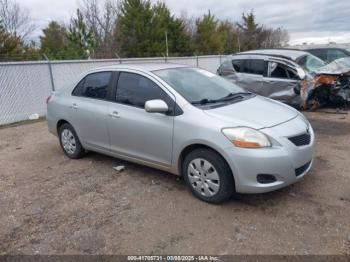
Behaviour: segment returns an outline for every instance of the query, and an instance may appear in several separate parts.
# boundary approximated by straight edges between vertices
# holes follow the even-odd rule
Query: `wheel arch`
[[[70,124],[67,120],[63,119],[61,119],[57,122],[56,127],[57,134],[59,134],[59,130],[62,125],[67,123],[68,124],[72,126],[71,123]]]
[[[196,143],[188,145],[184,148],[183,148],[180,154],[177,163],[177,167],[178,173],[181,177],[183,175],[182,172],[182,168],[183,162],[186,156],[186,155],[195,150],[201,148],[208,149],[213,151],[222,157],[225,162],[230,169],[234,180],[235,182],[235,179],[233,171],[230,165],[224,155],[217,150],[211,146],[205,144],[199,143]]]

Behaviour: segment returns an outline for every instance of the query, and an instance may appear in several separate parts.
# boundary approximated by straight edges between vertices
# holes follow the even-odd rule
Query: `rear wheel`
[[[76,133],[74,129],[70,124],[66,123],[59,128],[59,139],[61,147],[65,154],[70,158],[74,159],[78,159],[84,156],[86,152],[85,153],[85,149],[82,146]]]
[[[229,199],[234,191],[234,180],[230,168],[226,162],[219,154],[212,150],[204,148],[202,149],[197,149],[189,153],[185,158],[183,163],[182,172],[187,185],[195,196],[204,201],[211,203],[221,203]]]

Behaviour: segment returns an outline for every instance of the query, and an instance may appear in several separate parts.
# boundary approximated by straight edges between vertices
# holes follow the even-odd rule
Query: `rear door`
[[[242,64],[239,83],[239,86],[243,88],[248,91],[258,94],[262,94],[263,81],[263,77],[264,75],[267,71],[267,63],[262,59],[245,59],[243,64]]]
[[[230,71],[228,71],[229,73],[227,74],[226,75],[224,71],[222,75],[231,80],[236,84],[241,87],[244,88],[244,80],[243,82],[244,76],[244,69],[246,61],[245,59],[233,59],[232,62],[234,73],[230,73]]]
[[[108,109],[108,101],[110,101],[113,76],[113,72],[97,72],[88,75],[82,80],[74,90],[72,96],[72,104],[70,105],[71,115],[71,123],[76,131],[81,142],[91,148],[107,150],[109,149],[109,139],[106,121],[107,121]]]
[[[120,72],[116,92],[116,102],[109,105],[109,109],[108,127],[111,138],[111,149],[114,153],[129,157],[154,163],[166,167],[170,165],[172,160],[173,126],[174,126],[175,99],[172,95],[161,88],[156,82],[145,75],[132,72]],[[149,113],[144,110],[145,102],[154,99],[160,99],[166,102],[170,110],[168,113]]]
[[[297,92],[299,84],[299,79],[296,70],[289,66],[285,64],[273,61],[268,61],[268,71],[267,76],[264,77],[263,86],[263,95],[273,99],[279,100],[285,102],[291,102],[291,100],[297,96]]]

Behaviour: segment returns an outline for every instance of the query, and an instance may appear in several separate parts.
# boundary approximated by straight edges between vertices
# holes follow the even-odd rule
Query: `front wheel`
[[[76,133],[74,129],[70,124],[66,123],[59,128],[59,139],[61,147],[65,154],[70,158],[74,159],[78,159],[84,156],[86,152],[85,153],[85,149],[82,146]]]
[[[234,191],[234,179],[230,168],[224,159],[219,154],[212,150],[203,148],[204,149],[197,149],[189,153],[185,158],[183,163],[182,172],[187,185],[195,196],[204,201],[211,203],[221,203],[229,199]]]

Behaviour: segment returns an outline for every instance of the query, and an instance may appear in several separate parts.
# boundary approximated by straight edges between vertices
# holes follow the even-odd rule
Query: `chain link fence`
[[[159,58],[122,59],[104,60],[85,60],[63,61],[18,62],[0,63],[0,125],[8,124],[26,120],[35,115],[42,117],[46,115],[46,99],[53,90],[58,90],[77,80],[80,75],[86,71],[93,68],[118,64],[122,64],[146,62],[154,63],[165,62],[183,64],[202,68],[215,73],[224,58],[220,55],[214,56],[177,57]]]

